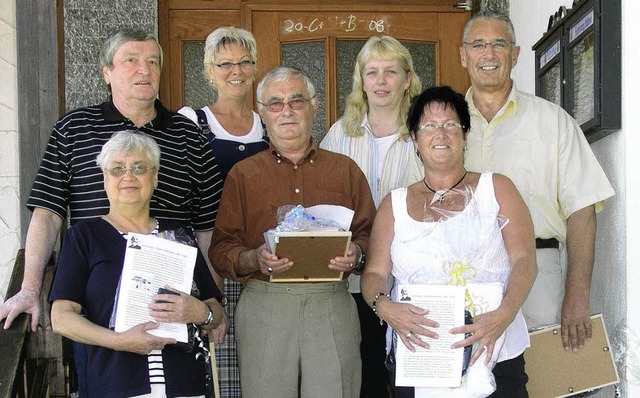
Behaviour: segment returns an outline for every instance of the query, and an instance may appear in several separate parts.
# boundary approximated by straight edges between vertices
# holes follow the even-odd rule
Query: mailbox
[[[575,0],[570,10],[562,6],[555,14],[550,16],[547,31],[534,46],[536,65],[536,94],[562,107],[578,121],[589,142],[594,141],[620,129],[621,117],[621,38],[620,30],[621,18],[619,0]]]

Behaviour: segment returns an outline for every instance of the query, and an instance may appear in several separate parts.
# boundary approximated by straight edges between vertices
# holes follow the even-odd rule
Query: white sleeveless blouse
[[[492,173],[483,173],[474,192],[462,186],[461,191],[467,191],[467,203],[464,209],[458,212],[450,212],[438,222],[416,221],[408,214],[406,201],[408,188],[399,188],[391,192],[392,207],[394,218],[394,236],[391,246],[392,273],[395,278],[392,299],[399,302],[400,294],[395,287],[399,284],[453,284],[500,283],[506,289],[511,270],[511,265],[503,240],[501,230],[509,221],[499,214],[499,206],[495,197]],[[497,362],[518,357],[529,345],[529,338],[525,321],[520,310],[515,319],[505,332],[505,341],[497,357]]]

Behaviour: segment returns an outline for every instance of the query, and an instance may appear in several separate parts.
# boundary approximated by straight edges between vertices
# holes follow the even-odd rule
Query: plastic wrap
[[[338,223],[334,221],[315,217],[306,212],[305,208],[301,205],[284,205],[279,207],[276,213],[278,224],[276,231],[306,231],[329,230],[343,230]]]
[[[626,318],[622,318],[619,322],[610,336],[610,340],[613,357],[616,365],[621,382],[620,385],[620,396],[624,397],[627,396],[624,390],[625,381],[631,384],[640,385],[640,337],[637,332],[628,328]]]

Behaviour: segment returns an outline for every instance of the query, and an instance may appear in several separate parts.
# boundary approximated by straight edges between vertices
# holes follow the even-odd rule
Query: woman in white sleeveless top
[[[470,124],[469,112],[464,97],[448,87],[431,87],[413,99],[408,118],[408,126],[417,151],[424,165],[425,178],[409,187],[396,189],[381,204],[371,235],[367,262],[362,281],[363,296],[381,320],[388,323],[387,348],[391,360],[398,345],[403,344],[412,352],[419,346],[428,349],[435,338],[451,333],[469,336],[452,345],[453,349],[472,346],[469,366],[459,388],[394,387],[395,397],[527,397],[523,354],[529,343],[527,328],[520,310],[536,277],[535,246],[532,222],[528,209],[514,185],[507,177],[497,174],[467,172],[464,167],[464,149]],[[436,309],[414,306],[399,286],[409,287],[419,285],[466,285],[466,308],[473,316],[473,323],[444,330],[439,328]],[[482,298],[482,291],[497,292],[497,299]],[[390,290],[387,282],[390,273],[394,276],[394,285]]]

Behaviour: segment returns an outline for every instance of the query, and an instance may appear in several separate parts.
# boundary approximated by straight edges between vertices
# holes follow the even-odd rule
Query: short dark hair
[[[434,86],[424,90],[422,93],[414,97],[410,106],[407,119],[407,127],[412,137],[415,138],[415,135],[420,128],[420,123],[425,107],[433,103],[437,103],[442,104],[446,107],[451,107],[456,113],[462,125],[462,129],[465,134],[470,130],[470,117],[468,105],[463,95],[455,91],[449,86]]]

